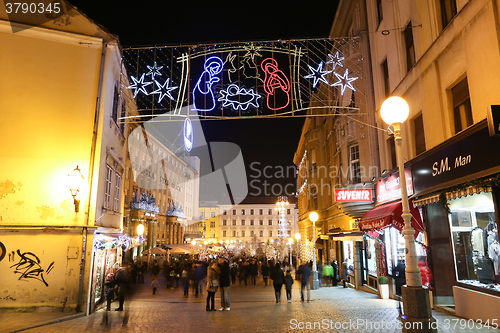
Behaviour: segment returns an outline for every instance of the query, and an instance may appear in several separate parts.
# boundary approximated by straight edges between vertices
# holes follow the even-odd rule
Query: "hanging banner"
[[[168,120],[175,116],[190,117],[186,112],[197,112],[201,118],[216,118],[258,116],[284,116],[305,115],[308,109],[313,108],[323,109],[323,113],[349,112],[365,102],[363,87],[362,57],[359,38],[341,38],[337,39],[274,41],[185,46],[168,46],[145,48],[131,48],[123,50],[124,63],[127,73],[122,79],[122,89],[130,90],[141,116],[148,115],[168,114]]]

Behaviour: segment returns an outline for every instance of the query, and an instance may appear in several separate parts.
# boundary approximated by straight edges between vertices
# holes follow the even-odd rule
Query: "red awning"
[[[401,215],[402,213],[402,206],[401,201],[399,201],[383,205],[372,209],[363,215],[359,222],[359,226],[361,230],[381,229],[392,225],[400,231],[404,228],[404,221]],[[417,209],[415,209],[410,199],[410,213],[412,214],[411,223],[412,227],[418,232],[422,232],[425,231],[425,227],[421,219],[420,214]]]

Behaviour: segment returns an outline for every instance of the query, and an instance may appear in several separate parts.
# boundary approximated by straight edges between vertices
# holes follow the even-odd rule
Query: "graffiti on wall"
[[[17,253],[20,258],[18,262],[9,268],[14,268],[14,274],[20,274],[19,280],[35,279],[42,282],[47,286],[49,285],[45,280],[44,273],[49,274],[54,267],[54,262],[50,263],[46,269],[42,268],[40,259],[34,254],[30,252],[26,252],[22,253],[18,248]]]
[[[1,242],[0,243],[0,263],[3,260],[6,254],[6,249],[5,245]]]

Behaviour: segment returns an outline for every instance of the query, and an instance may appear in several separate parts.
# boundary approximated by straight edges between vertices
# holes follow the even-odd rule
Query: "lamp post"
[[[289,256],[290,266],[292,266],[292,245],[293,239],[291,237],[288,239],[289,249]]]
[[[69,174],[68,175],[69,184],[69,188],[74,200],[75,212],[79,212],[79,210],[80,200],[77,200],[76,197],[79,191],[81,182],[84,178],[77,164],[77,167]]]
[[[417,325],[403,325],[403,332],[437,332],[437,329],[432,329],[435,323],[435,320],[432,315],[428,290],[422,287],[420,270],[418,265],[414,235],[415,231],[411,225],[411,215],[409,205],[403,159],[402,158],[402,147],[401,125],[408,118],[409,112],[409,107],[406,101],[402,97],[393,96],[385,100],[381,107],[381,116],[384,122],[393,127],[401,191],[402,207],[402,217],[404,221],[404,227],[402,231],[405,239],[406,266],[405,271],[406,281],[406,285],[402,287],[402,293],[405,315],[404,322],[421,322],[423,325],[418,330],[414,329]],[[413,328],[406,330],[406,326]]]
[[[309,219],[312,221],[313,225],[313,240],[312,238],[313,244],[313,258],[312,275],[313,279],[312,284],[312,290],[319,289],[319,284],[317,268],[316,261],[316,237],[315,222],[318,220],[319,216],[316,212],[312,211],[309,215]]]
[[[296,265],[298,268],[300,257],[300,253],[299,255],[300,250],[299,246],[301,237],[301,234],[296,232],[295,237],[297,244],[297,254]]]

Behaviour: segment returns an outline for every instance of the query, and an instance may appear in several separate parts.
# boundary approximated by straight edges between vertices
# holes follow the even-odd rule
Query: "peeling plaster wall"
[[[5,247],[7,253],[0,261],[0,271],[2,275],[0,282],[0,308],[25,307],[55,307],[57,311],[61,311],[64,301],[66,310],[74,310],[77,304],[78,294],[79,269],[81,246],[81,235],[77,233],[45,232],[37,234],[33,232],[12,232],[0,231],[0,241]]]

